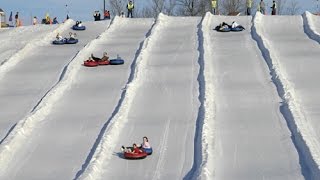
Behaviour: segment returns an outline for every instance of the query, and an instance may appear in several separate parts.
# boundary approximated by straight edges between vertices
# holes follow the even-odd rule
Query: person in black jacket
[[[276,9],[277,9],[275,0],[273,0],[273,4],[271,8],[272,10],[272,14],[271,12],[272,15],[276,15]]]

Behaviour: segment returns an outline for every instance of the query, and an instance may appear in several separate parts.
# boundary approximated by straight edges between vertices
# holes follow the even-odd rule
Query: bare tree
[[[287,10],[288,14],[293,15],[298,14],[301,9],[300,5],[299,4],[296,0],[292,0],[289,4],[287,8]]]
[[[152,0],[151,11],[153,15],[153,17],[157,17],[159,13],[163,11],[164,5],[164,0]]]
[[[147,18],[154,17],[154,13],[153,13],[151,8],[149,7],[145,7],[141,10],[136,11],[136,12],[135,16],[138,17]]]
[[[220,9],[223,14],[228,14],[237,13],[245,11],[246,4],[246,0],[223,0],[225,1],[221,1],[219,5],[220,5],[221,8]]]
[[[176,0],[167,0],[164,6],[165,6],[164,9],[165,12],[164,13],[170,16],[174,15],[174,10],[176,6]]]
[[[178,13],[179,15],[190,16],[200,16],[206,14],[204,13],[210,10],[210,5],[208,0],[176,0],[176,3],[178,7]]]
[[[275,1],[277,2],[277,14],[281,15],[285,13],[285,8],[287,1],[288,0],[279,0]]]
[[[108,6],[111,8],[110,11],[112,15],[120,15],[121,13],[122,11],[123,13],[126,7],[127,0],[108,0]]]

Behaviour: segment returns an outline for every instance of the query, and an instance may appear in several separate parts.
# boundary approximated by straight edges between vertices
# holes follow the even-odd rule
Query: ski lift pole
[[[105,0],[103,0],[103,9],[104,19],[106,19],[105,13],[106,9],[105,4]]]

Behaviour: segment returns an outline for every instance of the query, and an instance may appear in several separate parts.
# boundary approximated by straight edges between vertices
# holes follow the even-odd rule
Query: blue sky
[[[57,17],[59,22],[66,18],[67,10],[66,5],[67,3],[70,16],[75,20],[80,20],[84,21],[93,20],[92,13],[93,15],[94,10],[103,10],[103,0],[26,0],[1,0],[0,6],[7,14],[8,17],[12,10],[14,15],[18,10],[21,17],[25,24],[31,24],[31,17],[37,16],[39,20],[43,18],[47,11],[51,17]],[[316,0],[298,0],[303,11],[308,10],[312,12],[315,10],[315,4]],[[150,4],[151,0],[135,0],[135,6],[138,8]],[[270,6],[272,0],[264,0]]]

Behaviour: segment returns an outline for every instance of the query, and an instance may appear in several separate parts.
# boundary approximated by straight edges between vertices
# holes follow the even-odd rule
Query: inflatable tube
[[[81,26],[81,27],[75,25],[71,28],[74,30],[85,30],[87,28],[85,26]]]
[[[99,65],[98,62],[91,60],[88,60],[84,61],[84,66],[90,67],[94,67]]]
[[[104,61],[98,61],[98,64],[101,65],[109,65],[110,63],[110,61],[106,60]]]
[[[241,27],[237,27],[235,28],[231,28],[230,30],[234,32],[244,31],[243,30],[245,29]]]
[[[147,155],[151,155],[153,151],[152,148],[141,148],[143,151],[147,153]]]
[[[120,59],[112,59],[114,60],[110,60],[110,65],[119,65],[124,64],[124,60]]]
[[[67,39],[65,43],[68,44],[74,44],[78,43],[78,39],[69,39],[71,38]]]
[[[51,43],[57,45],[62,45],[66,43],[66,40],[64,39],[62,40],[55,40]]]
[[[135,153],[132,153],[124,152],[124,158],[129,159],[143,159],[147,157],[149,155],[145,152],[133,154]]]
[[[232,30],[229,28],[225,28],[223,29],[219,29],[216,31],[221,32],[230,32]]]

